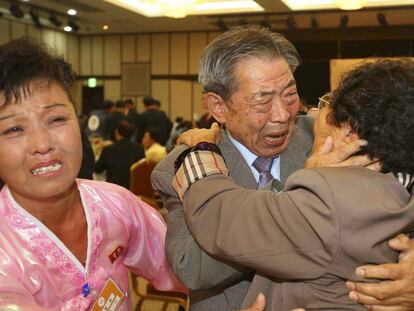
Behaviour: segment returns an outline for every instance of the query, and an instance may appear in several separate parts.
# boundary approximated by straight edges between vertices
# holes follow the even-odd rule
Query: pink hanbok
[[[48,228],[16,203],[6,185],[0,193],[0,216],[2,220],[0,227],[0,310],[28,310],[32,311],[43,310],[88,310],[94,303],[108,279],[112,279],[123,293],[128,293],[128,269],[147,279],[159,290],[182,290],[182,286],[175,277],[169,267],[164,250],[166,227],[164,221],[156,210],[144,203],[126,189],[109,183],[85,180],[77,180],[78,185],[87,221],[88,229],[87,235],[88,245],[86,263],[82,264]],[[129,310],[128,295],[117,310]]]

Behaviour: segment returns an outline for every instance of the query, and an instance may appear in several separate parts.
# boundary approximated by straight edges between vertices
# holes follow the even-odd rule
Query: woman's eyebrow
[[[13,113],[8,115],[2,116],[0,116],[0,121],[1,121],[15,117],[20,115],[23,113]]]
[[[43,109],[49,109],[57,107],[67,107],[67,105],[62,103],[53,103],[53,104],[42,106]]]
[[[54,103],[52,104],[39,107],[39,109],[44,109],[46,110],[51,109],[57,107],[67,107],[67,105],[62,103]],[[16,117],[23,114],[24,113],[10,113],[12,114],[1,116],[0,117],[0,121],[8,119],[15,117]]]

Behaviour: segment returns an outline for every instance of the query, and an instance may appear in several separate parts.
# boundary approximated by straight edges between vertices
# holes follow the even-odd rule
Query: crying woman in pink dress
[[[45,47],[29,39],[19,39],[0,46],[0,177],[6,183],[0,195],[0,310],[87,310],[96,305],[109,306],[115,310],[129,310],[127,268],[146,278],[159,290],[182,290],[181,284],[177,281],[170,269],[164,251],[164,242],[166,227],[158,212],[121,187],[108,183],[76,179],[82,160],[82,149],[80,131],[71,94],[71,87],[76,75],[64,60],[51,54]]]

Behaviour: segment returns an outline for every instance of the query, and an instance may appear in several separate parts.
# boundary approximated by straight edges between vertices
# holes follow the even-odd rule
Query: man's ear
[[[227,106],[220,96],[215,93],[211,92],[205,94],[206,98],[205,98],[209,112],[211,113],[215,120],[216,120],[220,123],[223,124],[225,123],[228,110]]]

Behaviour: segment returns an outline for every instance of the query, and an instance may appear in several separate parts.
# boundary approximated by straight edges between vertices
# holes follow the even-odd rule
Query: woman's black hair
[[[72,103],[73,101],[71,88],[76,76],[70,65],[61,57],[54,54],[48,47],[32,38],[20,38],[9,42],[0,46],[0,92],[5,98],[5,105],[12,101],[16,102],[20,101],[22,96],[27,96],[30,91],[31,84],[37,82],[57,83],[67,94]]]
[[[386,59],[365,63],[346,73],[337,89],[333,94],[331,105],[332,111],[329,117],[332,122],[338,126],[348,121],[352,129],[361,139],[365,139],[368,143],[364,148],[364,152],[372,158],[379,158],[382,164],[382,172],[406,173],[414,174],[414,62],[407,59],[397,60]]]

